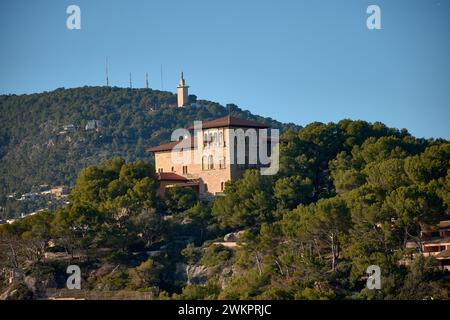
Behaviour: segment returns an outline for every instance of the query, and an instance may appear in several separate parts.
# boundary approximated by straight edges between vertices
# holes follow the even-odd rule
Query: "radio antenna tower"
[[[109,86],[109,77],[108,62],[108,57],[106,57],[106,71],[105,69],[106,75],[106,86]]]
[[[149,89],[149,87],[148,74],[146,71],[146,88]]]
[[[132,88],[132,75],[130,71],[129,78],[129,86],[131,90]]]

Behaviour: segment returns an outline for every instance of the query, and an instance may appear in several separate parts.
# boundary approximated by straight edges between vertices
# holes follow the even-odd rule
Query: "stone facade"
[[[257,166],[248,163],[248,147],[245,156],[245,164],[237,164],[236,153],[237,144],[235,140],[233,151],[230,147],[230,140],[234,139],[233,130],[238,129],[242,129],[244,133],[249,129],[262,128],[266,128],[263,124],[230,117],[226,117],[204,123],[203,129],[194,135],[193,138],[187,138],[179,142],[173,142],[149,149],[148,152],[154,153],[155,157],[155,167],[159,175],[162,189],[175,185],[187,185],[192,186],[197,185],[199,194],[204,197],[219,195],[224,191],[225,183],[228,181],[239,178],[245,169]],[[174,151],[174,145],[178,145],[181,151]],[[173,173],[169,176],[165,173]],[[161,193],[165,192],[161,189]]]

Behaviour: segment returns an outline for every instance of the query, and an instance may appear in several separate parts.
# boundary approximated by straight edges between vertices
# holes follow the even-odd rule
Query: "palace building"
[[[226,116],[212,121],[203,122],[200,131],[193,127],[188,129],[190,134],[178,141],[174,141],[150,148],[146,152],[154,154],[155,166],[160,184],[160,194],[164,195],[166,189],[175,186],[191,187],[203,197],[209,197],[223,194],[226,182],[240,177],[245,169],[252,168],[260,168],[266,165],[261,164],[257,155],[261,146],[259,140],[261,129],[267,129],[266,125],[258,122],[246,120],[231,116]],[[271,137],[264,139],[264,150],[270,158],[272,150]],[[256,133],[258,139],[252,139],[252,135]],[[244,153],[239,151],[240,146],[244,147]],[[243,162],[238,158],[242,156]],[[262,140],[264,135],[260,135]],[[257,158],[255,163],[255,155]],[[181,148],[181,150],[174,149]]]

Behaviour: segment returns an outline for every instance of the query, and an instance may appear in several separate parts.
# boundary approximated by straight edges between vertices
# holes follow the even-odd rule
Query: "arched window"
[[[207,170],[208,168],[207,158],[208,157],[204,156],[202,158],[202,170]]]
[[[233,139],[234,141],[233,152],[234,156],[232,160],[232,163],[236,165],[238,164],[238,154],[237,156],[238,151],[238,144],[239,142],[238,137],[234,137]],[[240,147],[239,149],[242,150]]]
[[[214,169],[214,162],[213,157],[211,154],[208,158],[208,169]]]
[[[245,147],[245,165],[249,165],[249,161],[250,145],[249,138],[247,135],[245,138],[245,143],[244,141],[245,145],[244,145]]]
[[[223,132],[221,132],[223,131],[219,132],[219,146],[223,146]]]
[[[217,145],[218,140],[217,137],[217,133],[216,131],[213,135],[213,144],[216,145]]]

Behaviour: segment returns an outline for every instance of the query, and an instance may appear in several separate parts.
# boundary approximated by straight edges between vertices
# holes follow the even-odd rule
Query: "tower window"
[[[223,131],[219,132],[219,146],[223,146],[224,145],[223,142],[223,132],[221,132]]]
[[[214,160],[212,155],[211,154],[208,158],[208,169],[214,169]]]
[[[225,166],[226,162],[225,163],[226,159],[227,158],[223,157],[219,160],[219,167],[220,169],[224,169],[226,168],[226,164]]]
[[[204,156],[202,158],[202,170],[206,170],[208,169],[207,158],[208,157]]]

